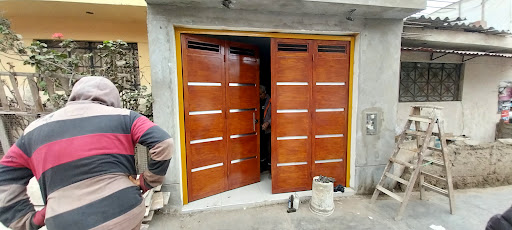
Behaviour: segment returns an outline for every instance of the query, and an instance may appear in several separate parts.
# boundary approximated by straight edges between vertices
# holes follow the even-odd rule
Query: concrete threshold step
[[[289,192],[291,193],[270,194],[262,195],[262,197],[252,196],[252,199],[243,199],[239,197],[233,197],[237,195],[236,193],[229,198],[225,197],[219,202],[212,204],[207,204],[204,199],[208,199],[212,197],[204,198],[200,200],[194,201],[188,204],[183,206],[181,213],[184,214],[200,212],[216,211],[237,210],[241,209],[259,207],[283,203],[287,203],[289,196],[295,192]],[[355,189],[346,186],[344,193],[338,192],[334,192],[334,199],[342,197],[347,197],[355,195]],[[302,191],[297,192],[300,198],[301,202],[310,200],[312,195],[312,190]],[[309,208],[304,203],[298,208]],[[223,193],[213,196],[223,195]],[[242,193],[238,195],[244,196]],[[201,202],[203,203],[196,203]]]

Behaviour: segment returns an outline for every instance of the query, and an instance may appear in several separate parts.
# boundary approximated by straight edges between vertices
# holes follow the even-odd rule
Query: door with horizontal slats
[[[306,40],[286,39],[272,39],[271,44],[272,98],[272,130],[271,134],[272,142],[271,162],[272,174],[272,193],[278,193],[305,190],[311,189],[311,118],[309,113],[311,96],[312,64],[312,57],[309,51],[311,48],[311,42]]]
[[[256,121],[256,114],[259,114],[259,54],[256,47],[207,37],[191,35],[182,35],[182,53],[184,96],[185,129],[187,164],[187,181],[189,202],[259,181],[259,125]]]
[[[347,113],[348,101],[349,59],[349,42],[343,41],[327,41],[315,40],[312,47],[313,55],[313,76],[312,93],[313,97],[311,109],[312,113],[312,149],[312,171],[314,176],[321,175],[332,177],[336,179],[335,185],[339,184],[346,185],[346,166],[347,144],[348,117]]]
[[[224,48],[223,47],[224,41],[216,39],[198,36],[182,35],[182,52],[185,120],[185,126],[187,161],[187,168],[188,198],[192,201],[228,190],[227,178],[228,172],[226,151],[227,147],[226,135],[225,106]]]
[[[346,185],[346,166],[348,115],[349,46],[349,42],[341,41],[332,41],[289,39],[272,39],[271,49],[272,71],[272,100],[273,104],[272,123],[272,192],[276,193],[297,191],[311,189],[312,177],[320,175],[334,177],[337,184]]]
[[[228,148],[228,182],[229,190],[260,181],[259,120],[259,53],[257,47],[251,45],[228,41],[226,44],[226,70],[227,76],[226,81],[227,89],[226,93],[227,107]]]

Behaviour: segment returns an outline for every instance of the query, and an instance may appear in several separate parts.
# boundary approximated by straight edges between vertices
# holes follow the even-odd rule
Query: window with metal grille
[[[101,58],[100,54],[105,51],[98,49],[98,45],[104,44],[102,42],[86,41],[74,41],[78,46],[72,51],[76,53],[89,54],[93,54],[86,63],[80,63],[79,68],[87,69],[91,71],[91,75],[94,75],[98,69],[102,68],[103,64],[102,56]],[[133,54],[134,60],[131,60],[133,64],[133,73],[135,73],[134,79],[136,79],[134,88],[140,86],[139,71],[138,48],[137,43],[127,43],[126,51]],[[61,51],[65,50],[58,45],[63,41],[47,40],[38,40],[46,44],[47,44],[48,48],[54,50]],[[69,57],[72,53],[68,53]]]
[[[462,79],[461,74],[462,64],[450,63],[432,63],[410,62],[402,62],[401,65],[400,75],[399,98],[399,102],[427,102],[450,101],[456,101],[460,100],[460,87]]]

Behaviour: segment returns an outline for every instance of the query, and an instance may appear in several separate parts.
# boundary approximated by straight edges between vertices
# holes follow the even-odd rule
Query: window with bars
[[[402,62],[401,65],[400,75],[399,98],[399,102],[428,102],[451,101],[456,101],[460,100],[460,94],[461,74],[462,64],[452,63],[433,63],[411,62]]]
[[[79,68],[90,70],[92,75],[96,74],[96,71],[103,67],[103,61],[100,55],[103,51],[97,48],[104,42],[86,41],[74,41],[77,47],[72,51],[76,53],[87,54],[92,54],[88,61],[84,63],[79,63]],[[139,71],[138,48],[137,43],[127,43],[126,51],[133,54],[134,60],[130,60],[133,62],[133,72],[138,76],[134,76],[134,79],[136,79],[135,86],[133,87],[138,87],[140,83],[139,75]],[[38,40],[46,44],[47,44],[48,48],[53,50],[62,51],[64,50],[58,45],[62,41],[48,40]],[[71,56],[70,52],[68,55]]]

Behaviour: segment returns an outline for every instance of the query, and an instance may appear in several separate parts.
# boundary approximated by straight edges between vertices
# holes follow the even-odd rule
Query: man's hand
[[[262,130],[265,130],[266,132],[266,130],[270,124],[268,122],[264,122],[262,125]]]
[[[133,183],[137,186],[140,187],[140,181],[136,179],[131,176],[128,176],[128,177],[132,183]]]

